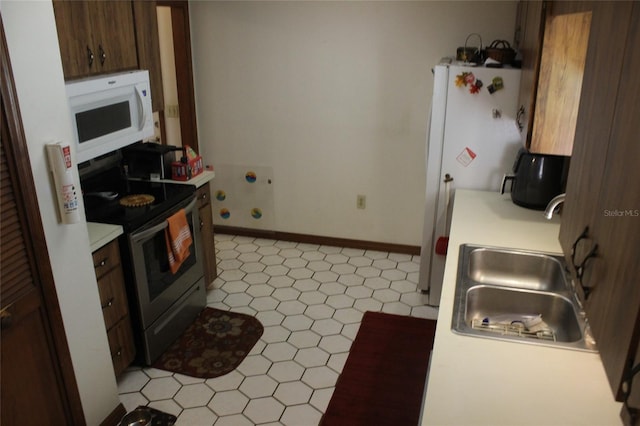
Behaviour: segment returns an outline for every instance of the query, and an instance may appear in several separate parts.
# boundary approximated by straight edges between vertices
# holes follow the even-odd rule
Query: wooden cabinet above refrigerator
[[[585,11],[573,13],[561,2],[524,1],[519,4],[516,44],[522,55],[522,75],[519,102],[518,122],[521,130],[523,144],[532,152],[537,153],[570,156],[573,148],[576,120],[578,111],[587,46],[589,39],[591,12]]]

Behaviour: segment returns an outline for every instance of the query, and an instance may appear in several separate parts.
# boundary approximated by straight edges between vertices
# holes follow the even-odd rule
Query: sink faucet
[[[547,219],[551,219],[553,215],[554,210],[562,203],[564,202],[566,193],[562,193],[554,197],[548,204],[544,212],[544,217]]]

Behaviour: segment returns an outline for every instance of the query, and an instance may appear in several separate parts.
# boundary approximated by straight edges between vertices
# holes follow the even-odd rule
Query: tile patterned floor
[[[419,256],[224,235],[216,235],[216,244],[219,276],[208,293],[208,305],[220,309],[246,313],[256,316],[265,327],[264,334],[248,356],[235,371],[221,377],[204,380],[150,368],[131,367],[117,380],[120,398],[127,412],[142,404],[179,416],[177,425],[201,426],[210,425],[316,425],[327,406],[337,379],[343,367],[365,311],[378,311],[436,319],[437,310],[426,305],[426,296],[417,291]]]

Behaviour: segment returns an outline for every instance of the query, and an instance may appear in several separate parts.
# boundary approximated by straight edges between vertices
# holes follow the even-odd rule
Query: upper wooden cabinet
[[[53,3],[65,79],[71,79],[89,76],[95,74],[121,71],[138,68],[138,64],[132,7],[131,2],[123,1],[72,1],[54,0]]]
[[[139,69],[149,70],[152,96],[152,111],[162,110],[164,106],[158,28],[155,1],[88,1],[54,0],[53,3],[64,75],[65,79],[70,80],[100,74]]]
[[[561,3],[532,1],[520,3],[517,28],[520,40],[517,40],[523,59],[518,121],[521,128],[523,144],[532,152],[568,156],[572,153],[576,121],[582,84],[582,77],[590,29],[591,11],[569,13]]]
[[[640,193],[634,186],[640,179],[640,170],[636,164],[640,154],[637,136],[640,132],[639,108],[637,100],[640,96],[640,80],[634,77],[640,67],[640,58],[629,54],[628,47],[640,44],[640,3],[630,2],[569,2],[561,7],[588,10],[592,13],[591,33],[586,60],[580,106],[576,124],[576,140],[568,180],[560,234],[560,241],[566,257],[573,269],[574,280],[584,301],[584,305],[613,394],[619,400],[624,400],[625,381],[633,381],[636,388],[640,388],[640,377],[630,380],[626,376],[640,357],[637,352],[640,335],[640,287],[637,282],[640,271],[637,246],[640,239]],[[637,405],[639,399],[636,393],[632,403]]]
[[[554,14],[548,15],[545,26],[533,123],[533,131],[529,144],[529,151],[540,153],[571,156],[581,92],[584,68],[591,21],[591,11],[558,15]]]

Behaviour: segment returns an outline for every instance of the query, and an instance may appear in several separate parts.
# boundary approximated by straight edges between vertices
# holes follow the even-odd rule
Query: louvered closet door
[[[84,420],[63,329],[40,218],[23,132],[6,52],[6,46],[2,30],[2,88],[0,170],[0,263],[1,355],[0,409],[2,425],[66,425],[83,424]]]

